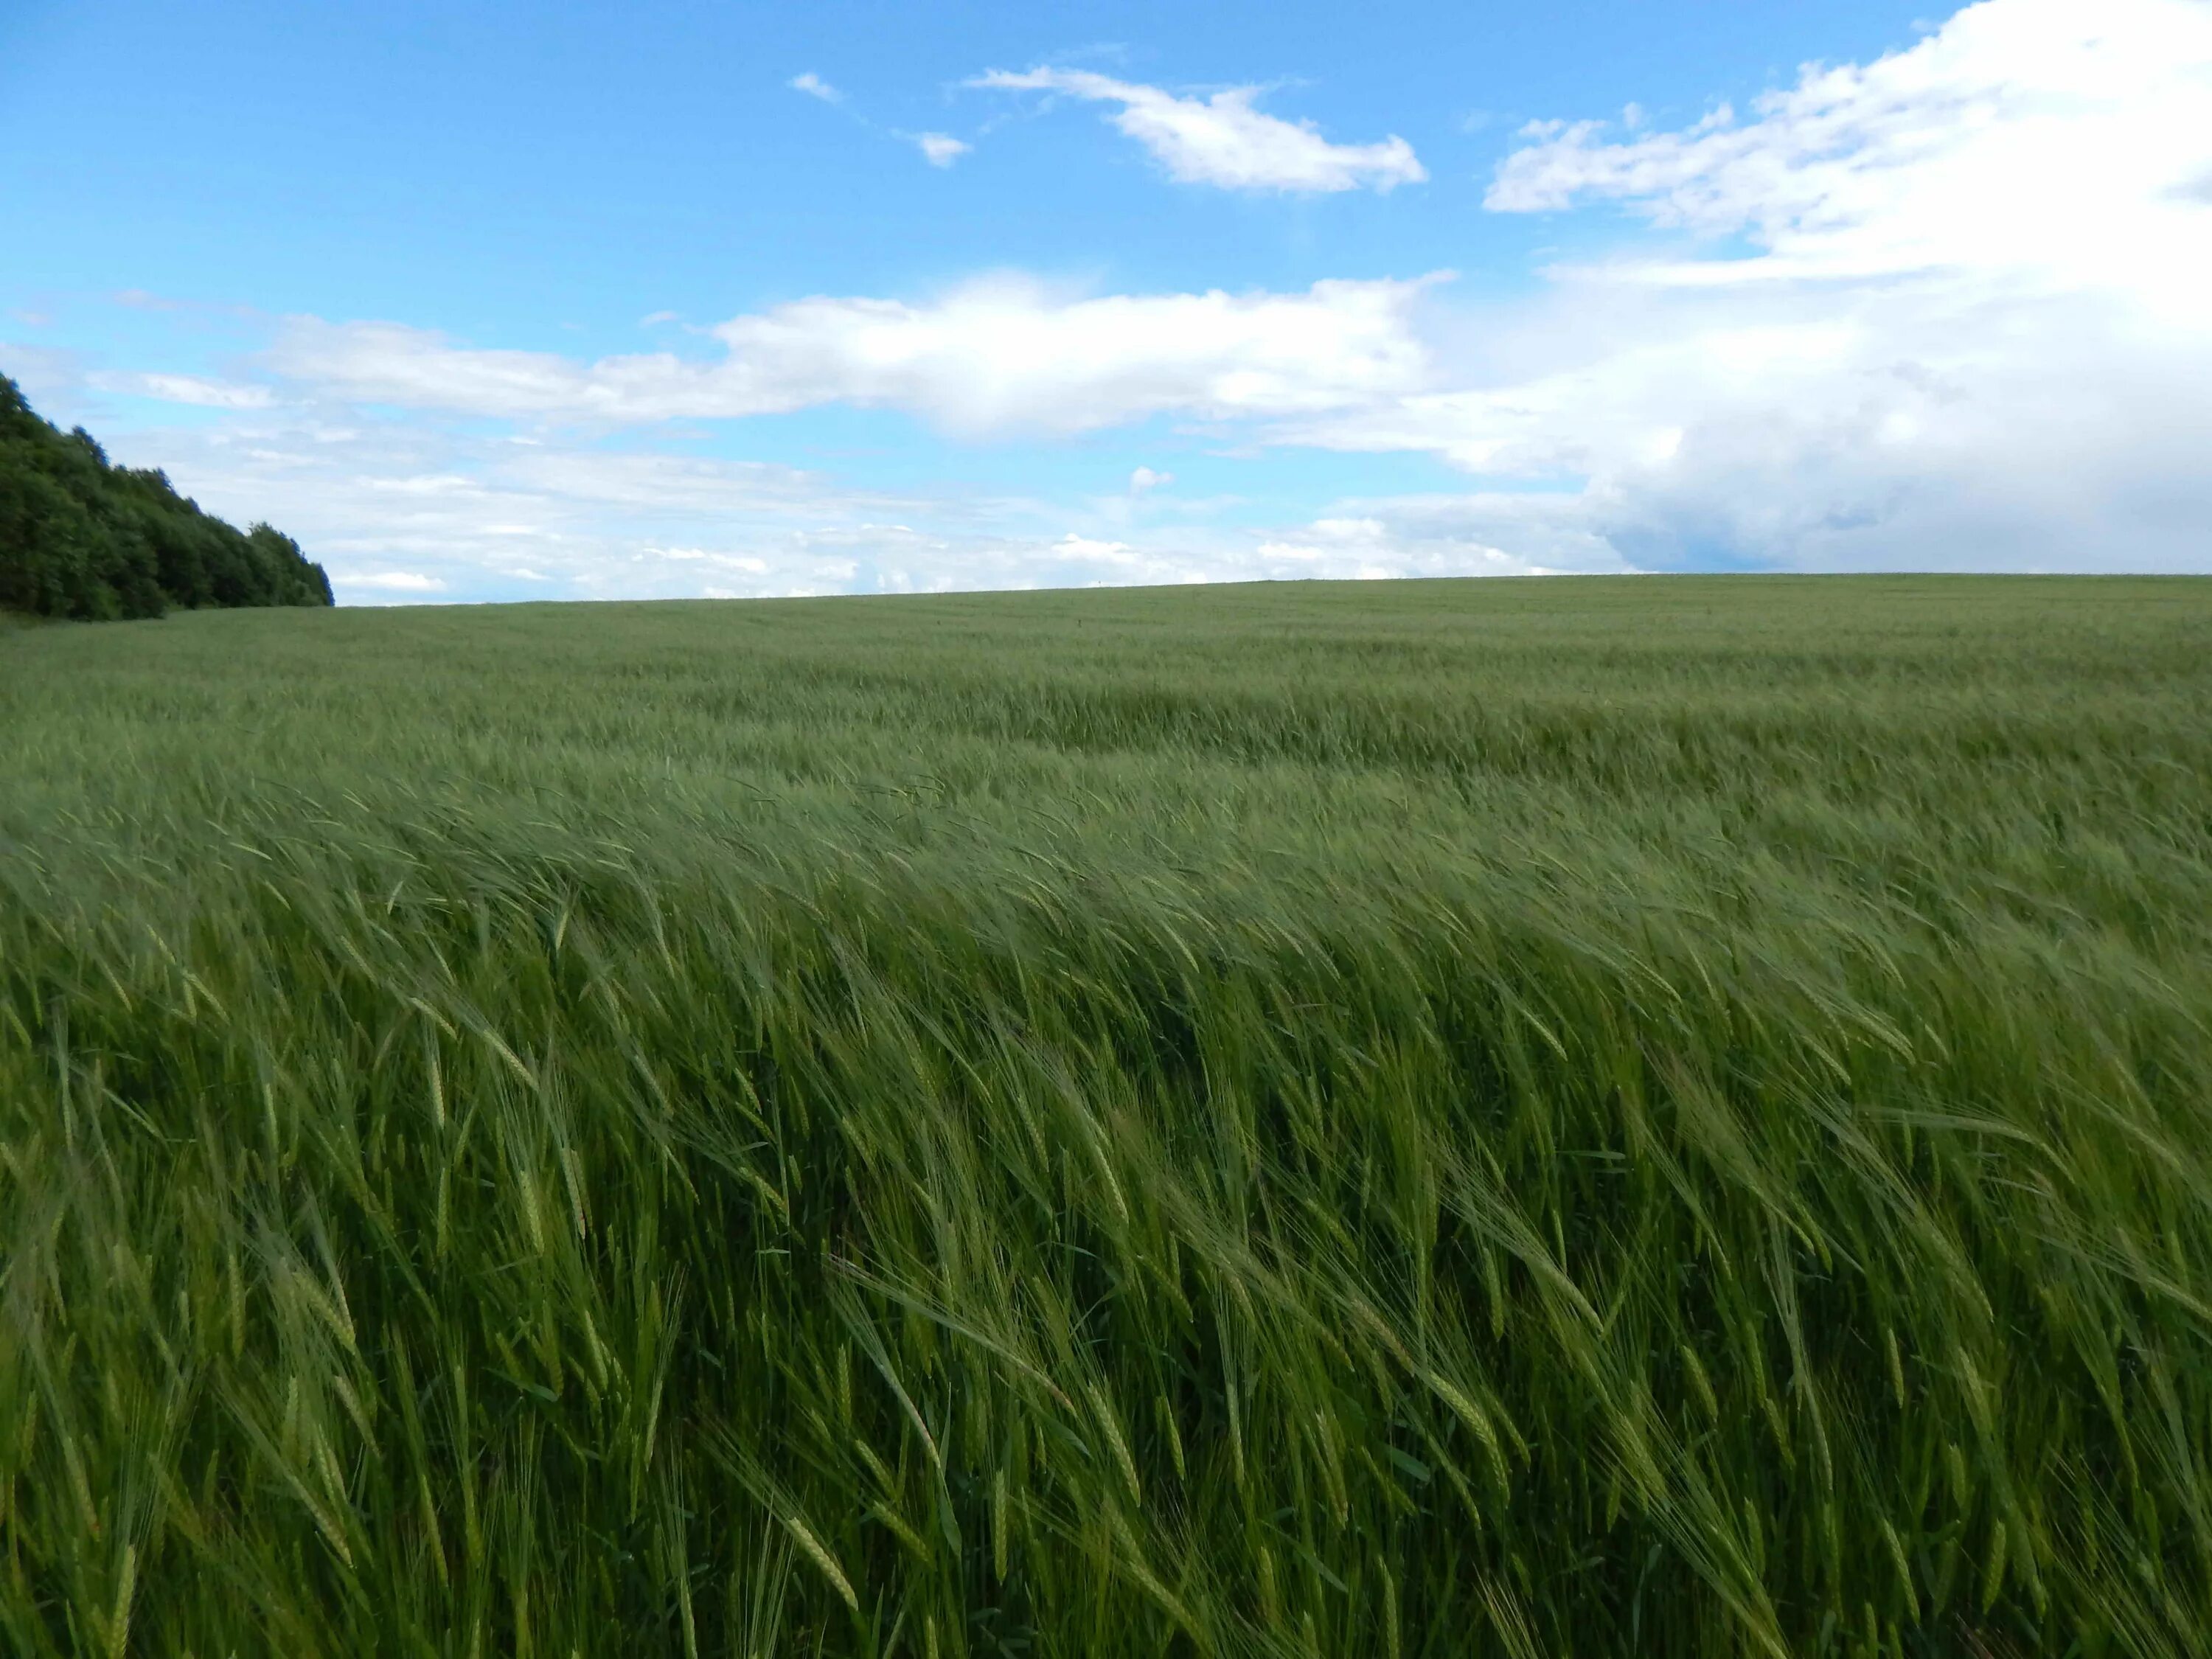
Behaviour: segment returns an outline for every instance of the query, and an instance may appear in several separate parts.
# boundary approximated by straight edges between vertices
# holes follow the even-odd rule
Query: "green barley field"
[[[719,604],[224,613],[0,631],[0,1651],[27,1656],[2163,1656],[2212,1648],[2212,581],[1730,577],[1334,585]]]

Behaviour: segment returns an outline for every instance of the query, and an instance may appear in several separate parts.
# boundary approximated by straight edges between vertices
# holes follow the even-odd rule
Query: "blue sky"
[[[2212,8],[2203,0],[1991,0],[1956,15],[1887,3],[1313,6],[161,5],[15,0],[0,25],[0,362],[40,406],[235,518],[267,517],[298,534],[349,602],[897,589],[1287,576],[1692,568],[2212,568]]]

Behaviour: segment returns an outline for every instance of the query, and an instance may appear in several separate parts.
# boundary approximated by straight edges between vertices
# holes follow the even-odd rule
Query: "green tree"
[[[64,434],[33,411],[15,382],[0,374],[0,611],[85,620],[158,617],[171,606],[330,605],[333,601],[326,574],[290,538],[263,522],[243,532],[178,495],[162,471],[113,467],[98,441],[81,426]]]

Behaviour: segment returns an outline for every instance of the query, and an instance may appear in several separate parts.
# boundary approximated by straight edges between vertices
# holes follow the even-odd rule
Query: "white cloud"
[[[972,79],[969,85],[998,89],[1046,91],[1121,106],[1109,118],[1121,131],[1141,143],[1176,180],[1242,190],[1333,193],[1366,186],[1382,191],[1428,177],[1410,145],[1395,135],[1377,143],[1352,145],[1331,144],[1309,123],[1292,123],[1254,109],[1261,88],[1231,88],[1206,99],[1180,97],[1158,88],[1123,82],[1090,71],[1041,68],[1023,72],[992,71]]]
[[[810,298],[731,320],[713,330],[726,356],[703,364],[665,353],[609,357],[587,366],[548,353],[469,349],[402,325],[289,319],[268,359],[279,374],[348,400],[475,414],[614,424],[771,414],[834,402],[906,409],[956,431],[1092,429],[1170,411],[1208,418],[1293,414],[1346,406],[1424,385],[1429,368],[1412,316],[1426,282],[1323,281],[1304,293],[1224,293],[1065,297],[1030,279],[1010,276],[970,282],[928,305],[866,298]]]
[[[1127,566],[1144,562],[1130,544],[1088,537],[1070,531],[1049,548],[1050,556],[1064,561],[1111,566]]]
[[[1541,301],[1483,319],[1483,363],[1440,363],[1438,387],[1282,426],[1276,438],[1362,450],[1427,449],[1477,473],[1582,485],[1570,499],[1582,525],[1638,559],[1738,558],[1809,566],[2203,568],[2212,561],[2212,312],[2203,294],[2212,260],[2212,215],[2186,189],[2212,169],[2212,10],[2197,0],[1987,0],[1906,49],[1869,64],[1810,69],[1740,120],[1724,108],[1683,131],[1613,134],[1595,124],[1540,125],[1497,172],[1488,204],[1510,212],[1614,201],[1649,222],[1611,260],[1559,272]]]
[[[932,131],[914,135],[913,140],[930,165],[940,168],[949,168],[960,156],[970,153],[973,146],[957,138],[943,133]]]
[[[2055,286],[2119,286],[2203,318],[2202,276],[2212,248],[2212,223],[2177,200],[2211,161],[2204,111],[2212,97],[2212,8],[2197,0],[1988,0],[1963,10],[1922,43],[1868,64],[1808,68],[1795,87],[1759,99],[1753,120],[1738,125],[1725,111],[1686,131],[1607,143],[1602,125],[1584,121],[1557,130],[1507,159],[1490,187],[1486,205],[1504,212],[1558,210],[1592,198],[1620,200],[1662,226],[1750,237],[1763,251],[1755,258],[1654,265],[1654,278],[1694,283],[1863,278],[1950,270],[1989,271]]]
[[[1326,516],[1276,534],[1256,548],[1256,558],[1267,574],[1324,579],[1367,579],[1426,575],[1528,575],[1569,570],[1618,573],[1629,568],[1601,538],[1544,526],[1518,508],[1531,498],[1510,498],[1501,509],[1479,497],[1349,502],[1347,516]]]
[[[68,349],[37,345],[18,340],[0,339],[0,373],[15,380],[24,393],[46,417],[65,426],[74,419],[88,380],[79,354]]]
[[[844,98],[842,92],[825,82],[815,72],[809,70],[794,76],[786,83],[791,88],[825,102],[842,103]]]
[[[569,596],[915,589],[1287,575],[1615,568],[1715,560],[1816,568],[2208,568],[2212,558],[2212,8],[2197,0],[1988,0],[1878,62],[1808,70],[1772,96],[1680,129],[1550,123],[1528,131],[1492,181],[1492,210],[1616,213],[1611,256],[1553,270],[1532,298],[1449,313],[1428,281],[1326,281],[1304,291],[1077,295],[1017,275],[981,278],[925,301],[817,296],[736,318],[708,333],[705,357],[654,352],[585,362],[549,353],[477,349],[397,325],[289,320],[267,353],[274,407],[226,404],[151,443],[117,434],[115,453],[162,466],[214,510],[278,522],[340,568],[428,575],[463,599],[520,568]],[[1340,502],[1299,522],[1231,530],[1181,500],[1138,506],[1168,475],[1139,467],[1124,489],[1077,504],[864,489],[793,468],[653,453],[579,435],[671,420],[768,415],[836,402],[907,410],[955,433],[1041,438],[1158,417],[1207,423],[1226,447],[1428,453],[1472,475],[1463,492]],[[72,359],[10,356],[82,410],[86,374]],[[540,423],[518,434],[373,412],[376,404]]]
[[[368,418],[335,428],[294,408],[222,413],[210,425],[116,432],[110,451],[125,465],[163,464],[180,489],[237,521],[266,516],[330,568],[342,604],[444,602],[507,597],[630,598],[924,591],[1399,574],[1505,574],[1537,567],[1619,568],[1602,541],[1461,500],[1356,502],[1316,520],[1250,528],[1211,525],[1202,512],[1171,526],[1136,528],[1117,512],[1120,498],[1068,505],[969,493],[896,495],[852,488],[824,476],[769,465],[616,452],[557,441],[520,449],[492,435]],[[1517,537],[1540,547],[1539,559],[1507,553]]]
[[[641,550],[634,557],[640,562],[653,559],[707,564],[720,568],[753,574],[765,574],[770,568],[766,561],[758,557],[690,547],[649,547]]]
[[[939,570],[950,573],[976,559],[1025,508],[971,496],[934,499],[851,489],[823,476],[778,465],[573,447],[556,439],[520,448],[493,434],[447,430],[417,420],[357,419],[334,428],[296,408],[234,413],[188,427],[114,430],[108,448],[119,464],[164,465],[179,489],[238,523],[264,517],[283,528],[331,570],[342,603],[505,597],[525,583],[550,597],[599,598],[698,595],[708,583],[763,593],[824,588],[823,561],[854,565],[853,586],[872,589],[875,555],[885,548],[903,556],[923,525]]]
[[[217,409],[244,410],[268,408],[276,399],[268,386],[179,374],[102,374],[92,375],[90,383],[100,390],[190,405]]]
[[[389,571],[353,572],[341,571],[333,574],[333,582],[344,587],[402,594],[424,594],[443,592],[447,586],[443,580],[423,574],[396,570]]]

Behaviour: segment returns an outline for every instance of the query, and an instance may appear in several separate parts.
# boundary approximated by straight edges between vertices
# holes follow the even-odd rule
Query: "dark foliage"
[[[33,411],[13,381],[0,374],[0,611],[89,620],[160,617],[168,607],[330,605],[333,598],[325,573],[289,538],[264,523],[242,532],[176,494],[163,472],[112,466],[98,443],[81,428],[65,434]]]

